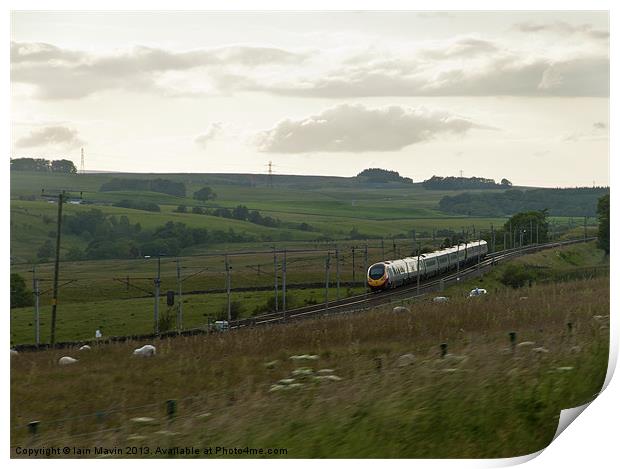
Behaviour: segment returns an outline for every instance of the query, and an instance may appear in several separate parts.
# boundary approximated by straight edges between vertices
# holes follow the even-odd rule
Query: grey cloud
[[[593,125],[594,128],[598,130],[602,130],[607,129],[607,124],[604,122],[595,122]]]
[[[426,58],[435,59],[443,59],[459,57],[471,57],[479,55],[492,53],[498,51],[498,47],[493,42],[473,37],[460,39],[445,47],[439,47],[434,49],[422,50],[421,55]]]
[[[286,64],[304,61],[308,55],[303,53],[296,53],[275,48],[263,47],[235,46],[179,52],[140,46],[120,54],[100,56],[65,50],[49,44],[12,42],[11,47],[11,79],[16,82],[35,85],[38,97],[45,99],[67,99],[82,98],[98,91],[113,89],[148,90],[166,92],[157,85],[157,78],[167,71],[182,71],[204,67],[213,67],[231,65],[239,65],[249,67],[259,67],[263,65]]]
[[[82,140],[78,138],[78,134],[76,130],[63,126],[50,126],[39,129],[33,130],[26,136],[21,138],[16,141],[16,146],[20,148],[27,148],[51,145],[61,145],[68,149],[76,148],[84,144]]]
[[[221,135],[223,131],[223,124],[220,122],[211,123],[206,132],[200,135],[195,138],[194,142],[198,145],[205,147],[209,141],[213,140]]]
[[[140,46],[121,54],[98,56],[62,50],[48,44],[13,43],[11,79],[16,82],[34,85],[36,94],[40,99],[73,99],[85,97],[102,90],[116,89],[156,93],[173,97],[203,95],[208,92],[231,94],[241,90],[300,97],[341,98],[387,96],[609,96],[609,59],[607,54],[583,53],[578,57],[555,60],[506,50],[497,43],[473,37],[459,38],[443,47],[421,50],[414,54],[390,55],[373,49],[343,57],[322,74],[319,53],[298,53],[276,48],[236,46],[178,52]],[[163,84],[168,72],[182,73],[198,68],[201,84],[208,88],[174,87]]]
[[[10,53],[11,63],[60,61],[69,62],[74,62],[80,60],[84,57],[83,53],[76,51],[62,49],[51,44],[45,43],[27,43],[11,42]]]
[[[333,98],[383,96],[591,96],[609,96],[609,61],[607,57],[587,57],[554,62],[543,58],[524,60],[515,56],[498,56],[473,69],[455,68],[432,75],[424,68],[372,66],[340,69],[315,80],[301,80],[292,85],[283,84],[269,85],[245,82],[246,89],[270,92],[284,95]]]
[[[565,22],[543,23],[539,24],[536,23],[527,22],[515,24],[513,29],[527,33],[537,33],[541,32],[546,33],[552,33],[566,35],[580,34],[595,39],[602,39],[604,40],[609,38],[609,31],[593,29],[591,24],[572,25]]]
[[[256,137],[256,145],[261,152],[282,153],[397,151],[409,145],[430,140],[439,134],[463,134],[473,128],[489,128],[444,111],[431,111],[424,108],[408,108],[397,106],[381,108],[367,108],[362,105],[342,104],[301,120],[286,119],[280,122],[272,129],[259,133]]]

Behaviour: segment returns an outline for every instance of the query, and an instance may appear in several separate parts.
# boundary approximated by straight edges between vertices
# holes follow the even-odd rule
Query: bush
[[[256,306],[252,314],[256,315],[264,313],[275,312],[275,296],[271,296],[267,298],[264,304]],[[294,308],[296,304],[296,298],[291,294],[287,292],[286,298],[287,310]],[[279,304],[279,311],[282,307],[282,299],[281,292],[279,292],[278,300]]]
[[[118,207],[155,212],[161,212],[159,205],[152,202],[148,202],[136,200],[123,199],[123,200],[113,204],[113,206]]]
[[[38,250],[37,253],[37,257],[41,259],[46,259],[52,256],[53,256],[54,252],[53,246],[51,241],[48,238]]]
[[[84,252],[80,249],[79,248],[74,246],[75,247],[71,247],[66,255],[66,260],[71,261],[78,261],[84,259]]]
[[[13,273],[10,277],[10,308],[30,306],[33,305],[34,301],[32,292],[27,289],[24,278],[18,274]]]
[[[513,288],[520,288],[524,286],[528,283],[532,281],[536,278],[535,274],[530,270],[526,269],[523,265],[510,264],[505,268],[500,280],[502,284],[509,286]]]
[[[194,199],[202,201],[211,200],[215,199],[217,196],[215,192],[210,188],[210,187],[206,186],[201,189],[195,192],[194,191],[193,197]]]
[[[237,300],[231,300],[231,320],[236,320],[242,317],[245,312],[245,306],[241,301]],[[218,315],[218,320],[228,320],[228,313],[227,304],[224,304]]]
[[[175,314],[173,314],[173,310],[176,314],[176,308],[172,308],[167,310],[160,315],[158,323],[158,328],[160,333],[172,330],[176,327],[176,323]]]
[[[187,213],[187,207],[184,205],[179,205],[174,211],[178,213]]]

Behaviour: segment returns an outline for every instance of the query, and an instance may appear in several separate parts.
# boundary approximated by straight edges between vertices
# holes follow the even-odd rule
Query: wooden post
[[[58,280],[59,274],[60,252],[61,235],[62,213],[62,208],[64,200],[64,195],[62,192],[58,197],[57,227],[56,238],[56,252],[54,269],[53,290],[52,304],[51,325],[51,333],[50,342],[52,346],[55,344],[56,322],[58,297]]]

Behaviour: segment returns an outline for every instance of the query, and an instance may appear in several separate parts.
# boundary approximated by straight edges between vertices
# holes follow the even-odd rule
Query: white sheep
[[[133,355],[145,357],[154,356],[156,353],[156,347],[152,345],[145,345],[142,347],[134,350]]]
[[[79,348],[80,351],[90,351],[91,349],[92,348],[88,345],[84,345]]]
[[[398,306],[393,308],[393,313],[401,314],[404,313],[410,313],[410,310],[407,308],[402,306]]]
[[[449,300],[447,297],[443,296],[437,296],[439,297],[434,297],[432,301],[436,303],[441,303],[448,302]]]
[[[78,362],[78,360],[68,356],[63,356],[58,360],[58,364],[63,366],[66,365],[70,365]]]
[[[401,355],[398,359],[396,363],[398,367],[404,367],[413,364],[415,361],[415,357],[413,354],[409,353],[407,354]]]
[[[16,351],[17,350],[12,349],[10,351],[11,358],[12,356],[16,356],[20,354]]]

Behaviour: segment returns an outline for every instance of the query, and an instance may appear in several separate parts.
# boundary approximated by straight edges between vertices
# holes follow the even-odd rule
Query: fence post
[[[175,418],[177,409],[177,401],[173,399],[170,399],[166,401],[166,410],[169,421],[171,421]]]
[[[510,332],[509,333],[509,337],[511,346],[511,350],[514,354],[515,351],[516,345],[516,339],[517,335],[516,332],[512,331]]]

